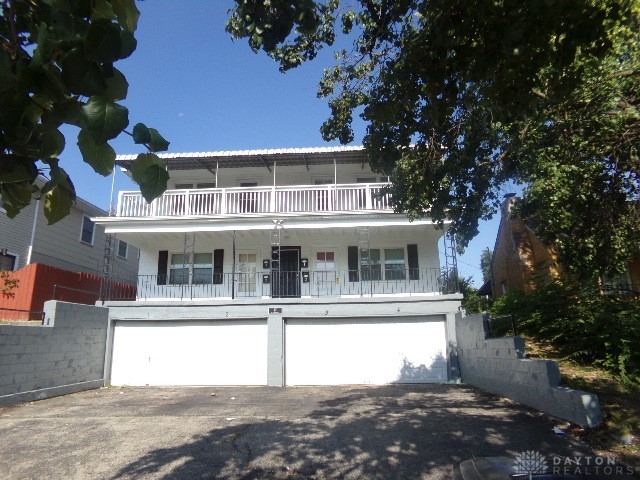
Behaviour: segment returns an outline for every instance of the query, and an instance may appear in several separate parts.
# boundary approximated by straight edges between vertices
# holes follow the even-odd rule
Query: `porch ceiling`
[[[218,168],[265,167],[269,168],[275,164],[279,166],[304,165],[322,165],[335,163],[340,164],[359,164],[366,163],[367,159],[363,147],[320,147],[314,148],[232,151],[206,152],[174,153],[159,154],[169,170],[197,170],[208,169],[213,171]],[[116,159],[116,164],[130,171],[137,155],[119,155]]]
[[[357,234],[358,227],[333,227],[322,229],[282,229],[282,243],[289,245],[326,243],[329,238],[338,242],[352,240]],[[116,237],[137,246],[147,245],[151,246],[183,241],[185,232],[119,232]],[[415,232],[416,224],[406,226],[383,226],[371,227],[372,238],[378,235],[391,239],[396,238],[401,241],[410,232]],[[235,232],[237,241],[251,243],[255,242],[269,244],[270,230],[239,230]],[[214,239],[218,242],[231,244],[233,236],[233,231],[196,231],[196,241],[206,239]],[[433,225],[422,225],[423,233],[435,240],[439,239],[442,234],[442,230],[436,230]]]

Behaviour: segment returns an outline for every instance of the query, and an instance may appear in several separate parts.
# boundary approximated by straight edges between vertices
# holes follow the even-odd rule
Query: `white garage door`
[[[267,326],[265,320],[243,321],[181,322],[156,322],[122,321],[116,323],[114,336],[111,378],[112,385],[265,385],[267,378]]]
[[[424,317],[420,318],[406,317],[392,320],[366,319],[359,320],[347,319],[330,320],[326,319],[287,320],[285,333],[286,363],[286,385],[384,384],[391,383],[420,383],[443,382],[447,380],[446,345],[445,325],[443,321],[425,321]]]

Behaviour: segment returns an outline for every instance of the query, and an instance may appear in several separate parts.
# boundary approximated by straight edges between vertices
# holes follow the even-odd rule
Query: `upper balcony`
[[[258,215],[374,212],[392,212],[389,195],[382,190],[388,183],[358,183],[350,184],[297,185],[262,187],[247,187],[170,190],[149,204],[138,191],[124,191],[119,193],[117,217],[163,217],[188,216]]]

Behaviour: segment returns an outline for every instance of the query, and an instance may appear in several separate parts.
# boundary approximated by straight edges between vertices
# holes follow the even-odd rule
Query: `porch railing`
[[[311,213],[318,212],[341,212],[390,210],[390,196],[382,193],[386,183],[367,184],[311,185],[208,189],[170,190],[149,204],[138,191],[124,191],[119,194],[117,216],[126,217],[205,216],[235,214]]]
[[[388,295],[399,296],[431,295],[442,293],[442,277],[439,268],[427,269],[360,270],[340,271],[331,270],[323,271],[305,271],[285,272],[269,271],[212,273],[211,275],[194,274],[142,275],[138,277],[136,300],[154,299],[183,299],[214,298],[229,299],[244,298],[353,297],[382,296]],[[120,300],[112,295],[110,300]]]

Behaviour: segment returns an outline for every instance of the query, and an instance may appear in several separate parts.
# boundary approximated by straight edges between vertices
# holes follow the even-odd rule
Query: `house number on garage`
[[[281,315],[282,311],[282,308],[269,308],[269,314],[273,314],[280,313]]]

